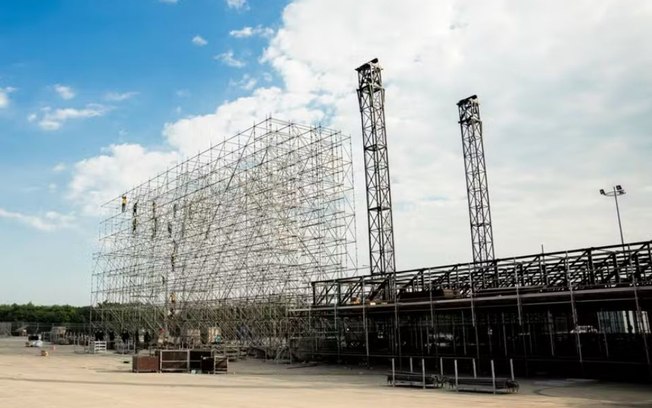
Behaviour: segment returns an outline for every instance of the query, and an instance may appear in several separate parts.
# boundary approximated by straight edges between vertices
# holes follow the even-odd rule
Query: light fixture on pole
[[[620,233],[621,243],[624,247],[624,241],[621,221],[618,202],[618,196],[623,195],[627,192],[623,189],[621,185],[617,185],[612,187],[611,191],[605,191],[604,189],[600,189],[600,194],[606,196],[610,197],[614,197],[617,213],[618,222],[619,228]]]

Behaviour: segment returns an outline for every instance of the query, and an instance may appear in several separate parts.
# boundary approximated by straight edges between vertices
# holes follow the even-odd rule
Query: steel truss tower
[[[474,264],[494,260],[495,257],[487,176],[482,133],[482,122],[480,116],[478,97],[474,95],[457,102],[462,140],[469,211],[473,258]]]
[[[209,342],[218,335],[226,342],[279,349],[287,345],[294,332],[302,330],[306,322],[288,320],[288,309],[309,305],[312,294],[310,282],[343,277],[356,269],[354,208],[350,137],[335,130],[280,121],[270,118],[171,168],[109,202],[104,207],[108,216],[101,223],[99,251],[93,277],[92,301],[94,327],[107,331],[147,332],[160,341],[175,344],[193,344]]]
[[[381,69],[377,58],[357,68],[359,88],[357,92],[361,115],[368,214],[370,264],[371,274],[396,273],[390,181],[384,109],[385,91],[382,84]]]

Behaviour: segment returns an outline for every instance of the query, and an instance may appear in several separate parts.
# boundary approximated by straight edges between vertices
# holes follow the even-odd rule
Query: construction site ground
[[[529,407],[652,407],[652,385],[609,383],[577,379],[519,380],[521,387],[519,393],[498,395],[478,393],[459,393],[445,389],[394,388],[387,385],[384,371],[337,366],[299,366],[249,359],[229,364],[229,374],[214,375],[163,373],[131,373],[131,356],[109,353],[98,355],[85,354],[82,347],[69,346],[43,347],[50,355],[42,358],[40,348],[25,348],[25,338],[0,338],[0,407],[26,407],[35,406],[76,408],[113,407],[237,407],[391,407]]]

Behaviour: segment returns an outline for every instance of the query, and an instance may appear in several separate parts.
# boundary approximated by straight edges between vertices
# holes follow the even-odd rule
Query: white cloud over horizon
[[[618,239],[613,203],[598,195],[598,189],[621,183],[629,192],[621,202],[625,240],[648,239],[652,218],[647,205],[652,198],[651,161],[652,102],[648,97],[652,84],[652,46],[645,40],[652,35],[652,3],[641,1],[622,8],[617,1],[542,2],[460,3],[455,1],[386,3],[381,6],[372,0],[342,3],[320,0],[298,0],[286,6],[281,27],[274,33],[261,59],[281,80],[281,86],[250,86],[251,94],[219,105],[213,113],[191,116],[163,125],[164,149],[156,150],[137,145],[113,145],[104,154],[78,162],[68,191],[86,214],[95,214],[101,199],[108,200],[178,160],[236,133],[270,114],[282,119],[324,124],[352,135],[356,178],[359,257],[366,264],[366,220],[359,110],[357,105],[355,67],[377,56],[381,61],[386,89],[386,109],[398,267],[405,268],[470,260],[468,212],[456,101],[475,93],[480,98],[497,257],[538,252],[542,243],[548,250],[614,243]],[[244,67],[231,50],[215,58],[233,67]],[[340,29],[332,30],[334,20]]]

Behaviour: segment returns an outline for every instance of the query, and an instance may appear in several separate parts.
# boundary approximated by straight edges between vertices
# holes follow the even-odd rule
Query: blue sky
[[[230,31],[253,25],[273,26],[278,23],[283,2],[264,1],[265,7],[250,6],[245,10],[230,8],[222,0],[170,3],[152,1],[103,2],[91,1],[36,1],[4,2],[0,4],[1,81],[18,89],[13,92],[11,109],[3,114],[3,134],[13,137],[2,137],[2,151],[11,150],[13,154],[2,160],[7,165],[25,164],[25,157],[35,164],[46,166],[51,162],[73,160],[84,154],[91,154],[106,143],[115,141],[120,131],[127,132],[131,142],[151,143],[159,136],[161,123],[179,117],[176,108],[181,107],[182,111],[200,112],[212,109],[221,101],[238,95],[239,89],[226,86],[235,69],[219,63],[213,57],[237,47],[237,58],[250,62],[259,56],[263,40],[255,37],[245,41],[229,36]],[[94,122],[92,128],[83,127],[88,124],[82,121],[68,124],[65,131],[52,134],[34,132],[36,125],[24,122],[27,115],[44,107],[83,107],[91,102],[111,106],[113,112]],[[71,101],[62,100],[52,88],[57,83],[74,89],[76,96]],[[138,92],[138,96],[122,103],[113,103],[104,99],[110,93]],[[191,41],[196,34],[207,40],[206,46],[195,46]],[[176,96],[179,91],[193,98]]]
[[[469,261],[471,256],[464,174],[455,102],[474,93],[480,97],[497,257],[505,257],[550,250],[614,244],[620,241],[613,202],[599,195],[597,190],[621,183],[628,192],[621,200],[625,241],[650,240],[652,189],[652,42],[652,2],[605,0],[569,1],[557,0],[468,2],[455,0],[308,0],[262,1],[247,0],[33,1],[0,1],[0,303],[22,302],[87,304],[91,294],[92,252],[96,250],[101,204],[176,162],[272,114],[280,119],[323,124],[352,135],[355,175],[359,260],[365,265],[367,245],[359,111],[355,94],[355,67],[377,56],[381,60],[387,93],[387,125],[393,196],[397,267],[402,269]]]
[[[243,69],[229,66],[214,57],[232,51],[235,59],[243,63],[249,75],[260,75],[265,68],[256,63],[266,39],[260,36],[237,38],[229,33],[248,27],[272,28],[278,25],[285,1],[250,1],[242,7],[231,6],[222,0],[199,0],[170,3],[154,0],[132,1],[26,1],[0,2],[0,89],[5,89],[9,102],[0,112],[0,175],[0,208],[11,213],[44,218],[47,212],[66,214],[78,212],[65,191],[72,163],[96,154],[109,144],[124,142],[153,146],[160,144],[163,123],[174,121],[189,113],[210,111],[224,100],[238,97],[246,90],[229,82],[241,80]],[[98,232],[94,219],[76,218],[74,227],[42,230],[11,217],[0,217],[0,240],[3,256],[0,262],[0,303],[32,300],[39,302],[67,301],[63,294],[75,288],[70,303],[84,302],[88,293],[92,249]],[[71,109],[98,113],[96,117],[64,119],[57,129],[47,130],[47,123],[41,123],[45,110]],[[197,35],[204,40],[192,41]],[[32,113],[39,118],[30,121]]]

